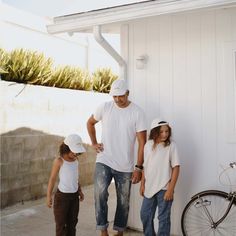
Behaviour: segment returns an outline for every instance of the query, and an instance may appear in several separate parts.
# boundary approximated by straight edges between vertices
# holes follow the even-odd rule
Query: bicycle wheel
[[[186,206],[183,212],[181,220],[181,224],[182,232],[184,236],[235,236],[236,234],[236,201],[235,201],[226,217],[215,229],[212,225],[210,218],[211,217],[214,222],[218,221],[224,214],[229,204],[228,194],[224,192],[216,190],[209,190],[197,194],[194,196],[192,198]]]

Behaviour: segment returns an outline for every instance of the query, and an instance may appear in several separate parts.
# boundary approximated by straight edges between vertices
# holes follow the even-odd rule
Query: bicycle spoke
[[[229,203],[227,199],[227,194],[223,192],[215,191],[210,191],[208,192],[204,192],[201,196],[191,200],[191,201],[186,208],[182,217],[182,228],[184,235],[189,236],[234,236],[236,235],[236,226],[235,222],[236,216],[236,208],[234,204],[229,213],[226,217],[217,227],[214,225],[225,213]]]

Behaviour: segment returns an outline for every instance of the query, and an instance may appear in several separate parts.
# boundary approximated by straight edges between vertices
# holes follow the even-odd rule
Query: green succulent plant
[[[97,69],[92,75],[92,79],[89,72],[78,67],[67,66],[59,67],[52,69],[53,60],[51,58],[47,58],[41,53],[24,49],[16,49],[10,52],[6,52],[5,50],[0,48],[0,75],[1,79],[21,83],[49,86],[61,88],[65,88],[89,91],[91,90],[103,93],[109,93],[111,86],[112,82],[118,78],[118,76],[112,73],[111,68],[103,68]]]
[[[0,48],[0,74],[4,74],[8,73],[7,66],[9,61],[9,57],[8,53],[4,50]]]
[[[110,92],[112,82],[118,78],[118,76],[114,74],[113,73],[110,68],[104,68],[100,69],[97,69],[92,75],[93,86],[93,90],[98,92],[105,93],[109,93],[109,90]]]
[[[45,80],[50,77],[51,73],[52,59],[50,58],[47,59],[42,53],[39,53],[35,51],[26,50],[22,49],[16,49],[9,53],[9,60],[6,67],[8,73],[2,75],[3,79],[9,81],[13,81],[21,83],[40,84],[44,80]]]
[[[92,89],[92,85],[89,74],[88,72],[78,67],[65,66],[63,67],[59,67],[54,70],[50,78],[44,81],[43,85],[56,87],[83,90],[89,91]]]

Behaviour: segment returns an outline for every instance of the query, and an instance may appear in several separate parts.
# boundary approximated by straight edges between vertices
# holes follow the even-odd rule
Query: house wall
[[[229,191],[228,187],[220,185],[218,177],[222,166],[227,166],[229,162],[236,161],[236,103],[235,68],[236,34],[236,6],[231,8],[209,9],[165,15],[137,20],[128,24],[128,33],[124,30],[121,36],[123,54],[126,58],[129,66],[128,77],[131,94],[131,98],[145,110],[149,125],[154,117],[161,117],[169,122],[173,130],[173,138],[178,146],[181,163],[181,173],[176,187],[174,204],[172,210],[172,234],[181,235],[180,222],[183,209],[187,202],[194,193],[208,189],[219,189]],[[138,192],[139,185],[132,187],[131,207],[129,219],[130,227],[142,229],[139,214],[142,199]],[[144,69],[136,69],[136,58],[142,55],[146,55],[148,59]]]

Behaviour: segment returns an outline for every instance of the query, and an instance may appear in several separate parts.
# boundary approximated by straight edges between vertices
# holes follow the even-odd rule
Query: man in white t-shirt
[[[101,231],[101,236],[108,236],[107,228],[109,223],[107,219],[108,209],[107,201],[108,199],[108,188],[113,178],[114,179],[116,188],[117,198],[117,205],[114,222],[113,229],[118,231],[117,235],[122,236],[125,229],[126,229],[129,209],[129,202],[131,182],[134,184],[138,183],[141,179],[141,173],[143,166],[143,151],[146,140],[146,122],[145,115],[141,108],[132,102],[128,100],[129,92],[125,81],[121,79],[116,79],[111,86],[110,94],[113,98],[113,101],[102,104],[90,118],[87,123],[88,132],[91,139],[92,145],[95,149],[97,153],[96,165],[94,179],[95,209],[96,213],[97,229]],[[102,139],[101,143],[97,143],[95,124],[100,121],[102,122]],[[136,137],[138,142],[137,162],[134,164],[134,148]]]

